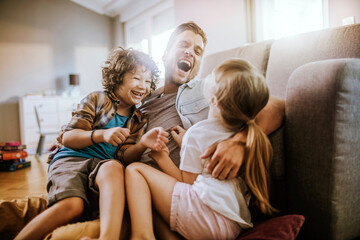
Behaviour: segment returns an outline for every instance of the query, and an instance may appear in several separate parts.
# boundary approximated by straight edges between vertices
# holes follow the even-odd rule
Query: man
[[[164,88],[159,89],[149,97],[149,99],[139,108],[149,116],[149,124],[148,129],[155,127],[160,126],[169,131],[176,125],[181,125],[186,129],[197,122],[206,119],[208,114],[208,104],[204,98],[202,91],[204,81],[195,78],[199,70],[207,40],[206,36],[202,29],[193,22],[188,22],[178,26],[172,34],[168,42],[163,58],[165,69],[165,83]],[[239,144],[245,142],[246,136],[238,134],[235,137],[211,147],[203,156],[204,158],[212,155],[209,168],[213,176],[222,179],[235,177],[242,163],[244,148],[243,144]],[[262,112],[258,114],[257,122],[265,133],[268,134],[277,129],[281,124],[284,114],[284,101],[276,98],[272,97],[267,105]],[[170,151],[170,158],[174,161],[176,165],[179,165],[179,148],[172,137],[167,145]],[[141,160],[151,165],[156,165],[145,153]]]

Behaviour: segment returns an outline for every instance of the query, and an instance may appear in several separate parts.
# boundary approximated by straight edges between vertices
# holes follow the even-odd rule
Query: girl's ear
[[[216,96],[213,95],[210,100],[209,104],[213,106],[217,106],[216,107],[218,106],[218,101],[216,97]]]

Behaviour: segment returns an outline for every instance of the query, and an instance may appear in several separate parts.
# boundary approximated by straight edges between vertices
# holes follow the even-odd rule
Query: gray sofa
[[[256,66],[264,73],[272,95],[285,99],[286,113],[283,127],[269,136],[274,148],[274,158],[271,170],[272,178],[271,200],[276,207],[281,210],[281,214],[295,213],[304,215],[306,219],[299,237],[303,239],[334,239],[345,240],[360,237],[360,24],[341,27],[301,34],[273,41],[273,40],[247,45],[210,55],[205,58],[199,73],[201,78],[207,76],[215,66],[223,60],[232,57],[238,57],[246,59]]]

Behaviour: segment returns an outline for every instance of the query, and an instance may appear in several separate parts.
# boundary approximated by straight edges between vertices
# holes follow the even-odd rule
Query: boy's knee
[[[72,198],[67,198],[59,202],[58,203],[58,207],[61,208],[62,214],[67,214],[69,218],[74,219],[75,219],[81,216],[83,212],[84,208],[84,202],[82,198],[78,197],[70,197]]]
[[[106,162],[101,165],[97,174],[96,179],[98,181],[102,181],[100,180],[109,178],[114,179],[114,177],[123,177],[124,173],[124,169],[123,165],[119,162],[115,160],[111,160]]]
[[[102,171],[107,173],[108,174],[113,172],[115,173],[119,173],[123,174],[124,170],[123,164],[115,160],[111,160],[104,163],[100,166],[99,172]]]

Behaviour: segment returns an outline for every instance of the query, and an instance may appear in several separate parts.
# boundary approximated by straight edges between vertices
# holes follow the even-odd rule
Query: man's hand
[[[145,147],[155,151],[159,151],[163,148],[165,148],[169,140],[168,139],[169,134],[161,127],[157,127],[155,128],[154,128],[149,131],[141,138],[140,143],[141,144]]]
[[[126,128],[116,127],[115,128],[111,128],[104,130],[103,131],[103,136],[104,142],[112,144],[113,146],[117,146],[123,142],[124,142],[126,138],[130,135],[130,130]]]
[[[244,160],[245,146],[238,141],[232,138],[216,143],[209,147],[201,157],[203,159],[211,157],[208,167],[208,171],[212,176],[221,180],[226,179],[233,179],[237,174]]]
[[[175,126],[170,129],[172,131],[170,132],[175,141],[178,145],[180,148],[181,146],[183,137],[186,131],[185,129],[177,125]]]

